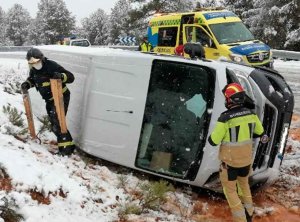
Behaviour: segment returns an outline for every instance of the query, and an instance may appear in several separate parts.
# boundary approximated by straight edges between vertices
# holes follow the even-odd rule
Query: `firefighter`
[[[153,51],[153,48],[150,42],[148,42],[148,36],[146,35],[143,37],[143,41],[142,42],[139,46],[138,50],[144,52],[148,52]]]
[[[63,156],[67,155],[71,155],[75,149],[75,145],[72,139],[72,137],[69,131],[65,134],[61,134],[60,126],[56,112],[56,111],[50,85],[50,79],[62,79],[63,94],[65,115],[67,113],[70,97],[70,92],[66,85],[66,84],[74,82],[74,77],[72,73],[68,71],[61,66],[55,62],[47,59],[39,49],[35,48],[31,48],[27,53],[26,59],[27,59],[30,69],[29,76],[26,81],[21,84],[21,89],[23,93],[27,93],[30,88],[35,87],[45,101],[46,105],[46,110],[50,120],[52,128],[53,133],[56,135],[58,144],[59,154]]]
[[[245,97],[245,93],[241,85],[234,83],[226,85],[223,91],[226,100],[225,105],[228,110],[221,114],[214,129],[208,139],[209,143],[213,146],[220,144],[219,154],[219,158],[221,162],[220,169],[220,179],[223,187],[223,191],[225,195],[231,210],[234,222],[248,222],[252,220],[253,211],[254,211],[251,192],[248,179],[251,173],[252,155],[252,138],[261,136],[264,131],[262,124],[256,114],[244,106]]]

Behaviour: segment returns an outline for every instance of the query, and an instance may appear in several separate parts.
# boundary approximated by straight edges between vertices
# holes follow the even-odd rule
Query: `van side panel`
[[[95,58],[92,62],[92,66],[86,88],[86,95],[87,101],[84,114],[85,121],[82,125],[82,146],[85,151],[89,153],[110,161],[115,162],[117,156],[121,156],[117,163],[127,166],[132,167],[135,159],[143,116],[145,103],[150,75],[151,67],[149,60],[142,63],[137,59],[130,59],[124,58],[122,64],[113,62],[111,58],[103,57],[101,58]]]

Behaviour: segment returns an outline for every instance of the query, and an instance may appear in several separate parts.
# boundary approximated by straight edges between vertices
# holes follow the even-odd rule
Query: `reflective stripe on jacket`
[[[141,51],[146,52],[150,52],[152,48],[152,47],[151,43],[147,42],[149,43],[144,42],[140,44],[139,49]]]
[[[208,140],[211,145],[215,146],[221,143],[219,155],[219,159],[233,167],[241,167],[246,166],[252,163],[252,142],[253,134],[262,135],[264,131],[263,127],[260,121],[255,113],[248,109],[244,107],[236,107],[231,109],[230,109],[221,114],[215,127]]]
[[[63,93],[68,92],[69,92],[68,88],[67,88],[66,84],[72,83],[74,80],[74,75],[69,71],[65,69],[60,65],[54,61],[53,61],[46,58],[42,61],[43,63],[42,69],[38,70],[34,69],[36,68],[31,68],[30,71],[29,76],[26,81],[30,83],[30,87],[31,87],[35,86],[36,88],[40,93],[43,99],[47,101],[52,100],[52,94],[50,84],[50,80],[53,76],[54,72],[57,72],[62,73],[63,78],[62,81]]]

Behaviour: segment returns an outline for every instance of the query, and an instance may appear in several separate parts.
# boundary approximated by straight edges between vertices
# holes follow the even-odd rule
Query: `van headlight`
[[[244,63],[243,60],[243,59],[242,55],[236,54],[231,54],[229,55],[232,61],[239,63]]]

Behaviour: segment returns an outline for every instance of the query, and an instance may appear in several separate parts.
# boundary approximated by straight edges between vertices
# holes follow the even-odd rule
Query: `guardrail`
[[[0,52],[12,52],[23,51],[27,51],[34,46],[1,46],[0,48]]]
[[[115,45],[107,45],[109,46],[105,45],[103,46],[97,45],[93,45],[90,47],[97,48],[108,48],[106,47],[110,48],[121,49],[133,51],[137,51],[138,50],[138,46],[131,46]]]
[[[271,50],[273,55],[273,58],[279,58],[289,60],[300,60],[300,52],[293,51],[277,50],[273,50],[275,49]]]
[[[273,58],[278,58],[288,60],[299,60],[300,62],[300,52],[293,51],[279,50],[272,49],[271,51],[272,51]],[[35,46],[1,46],[0,48],[0,52],[11,52],[22,51],[26,51]],[[112,48],[128,50],[134,51],[138,50],[138,46],[130,46],[114,45],[108,46],[104,45],[96,45],[91,47],[96,48]]]

